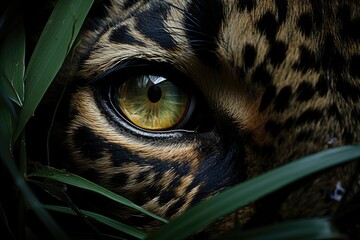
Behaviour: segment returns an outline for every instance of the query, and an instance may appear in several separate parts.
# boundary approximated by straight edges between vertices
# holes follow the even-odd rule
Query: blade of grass
[[[174,219],[149,236],[149,239],[184,239],[197,232],[207,225],[213,222],[217,219],[238,209],[280,188],[301,178],[321,170],[356,159],[360,157],[360,146],[345,146],[320,152],[303,158],[285,165],[240,184],[233,187],[195,206]]]
[[[239,230],[219,237],[218,239],[237,240],[237,239],[258,240],[277,240],[300,239],[340,239],[344,236],[334,229],[329,219],[325,218],[315,218],[313,219],[299,220],[282,223],[264,227],[258,228],[252,230],[244,231]]]
[[[113,228],[117,230],[125,233],[131,236],[135,237],[139,239],[145,239],[147,235],[147,234],[137,229],[122,223],[110,218],[93,212],[82,210],[80,210],[81,213],[101,223]],[[73,215],[77,215],[76,214],[71,208],[61,206],[45,205],[44,207],[49,210],[60,212]]]
[[[119,203],[137,210],[153,218],[163,222],[167,224],[168,221],[146,210],[127,199],[112,192],[103,187],[96,184],[77,175],[69,173],[50,167],[45,166],[30,174],[28,177],[39,177],[53,180],[68,184],[79,188],[84,189],[95,192],[114,201]]]
[[[1,47],[0,52],[0,62],[1,70],[0,77],[6,91],[7,96],[12,100],[19,106],[23,106],[24,96],[24,85],[25,59],[25,32],[24,28],[22,24],[18,24],[7,36],[4,41]]]
[[[25,98],[23,107],[20,113],[18,125],[14,134],[14,140],[16,140],[25,126],[30,117],[31,117],[50,84],[59,70],[65,59],[72,45],[93,2],[93,0],[83,0],[73,1],[61,0],[63,1],[58,1],[43,31],[32,55],[25,73]]]
[[[0,153],[2,157],[6,158],[8,156],[12,157],[11,156],[11,144],[12,140],[13,124],[13,113],[12,104],[7,97],[5,92],[2,87],[3,87],[1,81],[0,83],[0,136]]]

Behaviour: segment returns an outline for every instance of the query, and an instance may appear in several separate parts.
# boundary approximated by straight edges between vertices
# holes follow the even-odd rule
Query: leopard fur
[[[223,190],[304,156],[338,146],[360,143],[360,2],[353,0],[314,1],[310,0],[178,0],[174,1],[146,0],[113,0],[104,4],[102,15],[87,22],[71,57],[64,65],[48,95],[52,98],[59,86],[66,86],[53,131],[51,158],[54,165],[66,168],[132,200],[146,209],[169,219],[179,215],[191,206]],[[125,75],[137,75],[139,71],[169,76],[177,75],[180,82],[194,93],[197,99],[195,127],[187,129],[172,129],[160,132],[143,130],[124,120],[114,109],[108,96],[110,85],[124,81]],[[237,214],[242,224],[249,227],[277,221],[335,214],[341,203],[330,197],[339,182],[344,189],[349,189],[356,172],[356,165],[351,163],[305,179],[242,209]],[[131,210],[111,208],[111,213],[134,224],[143,219],[150,230],[157,223],[145,222],[144,217],[123,213]],[[47,96],[45,106],[54,106]],[[232,228],[227,224],[220,225],[224,228]]]

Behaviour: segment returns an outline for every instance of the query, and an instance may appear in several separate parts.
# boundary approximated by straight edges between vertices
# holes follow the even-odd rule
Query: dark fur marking
[[[289,130],[293,127],[295,123],[295,119],[293,117],[289,117],[285,122],[283,125],[283,127],[285,130]]]
[[[318,28],[320,28],[323,24],[323,11],[324,7],[322,1],[314,1],[310,0],[310,3],[312,7],[312,15],[315,23],[315,27]]]
[[[272,77],[268,71],[266,69],[265,65],[259,65],[255,70],[252,76],[252,81],[255,83],[262,84],[260,85],[267,86],[272,83]]]
[[[288,9],[288,4],[287,0],[283,1],[285,0],[275,0],[275,3],[278,10],[278,16],[279,24],[281,24],[286,20]]]
[[[170,201],[174,199],[175,199],[176,196],[174,191],[171,189],[174,189],[170,187],[165,191],[160,193],[159,200],[158,199],[159,203],[159,204],[164,205]]]
[[[125,173],[117,173],[115,174],[114,174],[110,180],[110,184],[115,187],[122,187],[126,186],[127,182],[129,178],[129,175]]]
[[[269,120],[265,125],[265,130],[271,134],[274,138],[278,136],[282,128],[282,125],[279,123],[272,120]]]
[[[354,133],[351,131],[347,129],[344,129],[344,131],[342,135],[342,139],[343,139],[345,144],[353,144],[354,142]]]
[[[341,25],[342,27],[340,36],[346,39],[355,40],[360,41],[360,30],[359,32],[360,26],[360,18],[351,19],[352,14],[349,6],[345,5],[344,5],[339,8],[337,15],[340,20],[341,18]]]
[[[184,174],[188,174],[190,172],[190,168],[188,165],[174,162],[169,163],[160,159],[145,159],[141,158],[134,153],[124,148],[120,145],[118,145],[107,143],[105,148],[111,155],[111,159],[114,166],[116,167],[133,162],[141,166],[157,166],[153,170],[154,173],[162,173],[166,171],[171,170]]]
[[[146,197],[145,191],[139,191],[131,194],[131,199],[135,199],[133,200],[135,201],[137,205],[142,205],[146,204],[149,200],[153,200],[151,199],[147,196]]]
[[[321,75],[318,80],[318,81],[315,86],[315,88],[319,94],[320,96],[324,96],[328,93],[329,87],[329,83],[327,79],[324,75]]]
[[[351,115],[352,113],[352,119],[354,119],[358,122],[360,122],[360,112],[359,108],[355,107],[352,109]]]
[[[177,173],[187,174],[191,171],[189,165],[172,162],[171,163],[157,159],[143,159],[136,156],[124,149],[120,151],[118,147],[114,152],[110,150],[109,150],[112,154],[112,158],[111,158],[114,164],[114,165],[118,165],[120,166],[127,163],[131,162],[135,162],[139,164],[141,167],[141,165],[146,166],[157,166],[153,168],[153,172],[156,173],[162,174],[166,171],[171,170],[175,171]]]
[[[247,73],[247,71],[245,67],[239,68],[241,67],[237,66],[235,67],[236,73],[236,75],[237,77],[240,82],[244,82],[242,81],[244,80]]]
[[[73,142],[77,148],[78,148],[84,158],[95,161],[103,157],[103,153],[107,146],[107,142],[102,138],[96,135],[90,128],[83,126],[80,127],[74,131],[74,135]],[[88,150],[91,149],[91,151]]]
[[[296,91],[297,95],[297,99],[298,101],[303,102],[310,100],[315,94],[315,90],[311,82],[307,81],[304,81],[300,83]]]
[[[329,107],[328,112],[329,115],[334,117],[336,119],[340,121],[343,119],[343,114],[340,113],[338,106],[335,103],[333,104]]]
[[[287,46],[284,42],[280,41],[275,41],[271,43],[270,48],[270,49],[267,56],[270,58],[270,62],[275,66],[282,63],[285,60],[287,52]]]
[[[150,200],[151,200],[158,197],[161,191],[161,190],[158,186],[154,184],[155,185],[151,185],[146,188],[146,191],[143,191],[146,196],[147,199]]]
[[[316,122],[322,119],[322,114],[319,110],[315,109],[308,109],[301,114],[296,121],[296,123],[298,126],[302,125]]]
[[[323,69],[324,69],[336,72],[342,72],[346,64],[346,62],[342,54],[340,54],[336,46],[335,46],[333,37],[331,35],[327,35],[325,39],[323,49],[323,53],[321,61]]]
[[[141,158],[140,158],[129,151],[125,149],[122,148],[121,145],[114,145],[110,144],[107,147],[110,154],[111,152],[111,157],[112,163],[114,167],[119,167],[123,165],[124,164],[131,162],[138,162],[137,160],[141,161]]]
[[[117,28],[112,31],[109,37],[109,40],[114,43],[136,45],[134,44],[141,46],[145,46],[145,44],[141,42],[134,38],[134,37],[131,33],[129,28],[126,26],[118,26]]]
[[[342,78],[342,76],[338,76],[338,78],[335,83],[336,83],[336,88],[337,92],[341,94],[342,97],[346,100],[358,101],[360,97],[360,90],[358,86],[356,86]]]
[[[244,48],[243,56],[244,58],[244,67],[247,69],[251,68],[254,65],[256,57],[257,52],[255,48],[255,47],[250,44],[246,44]]]
[[[303,71],[301,72],[306,72],[310,69],[312,69],[318,71],[320,67],[320,65],[316,58],[316,56],[314,52],[304,46],[300,46],[299,48],[300,52],[300,58],[298,63],[295,63],[292,67],[294,68],[292,69]]]
[[[126,0],[123,4],[123,9],[126,10],[130,8],[142,0]]]
[[[312,32],[314,27],[313,25],[312,16],[308,13],[303,13],[299,18],[297,24],[298,27],[303,34],[308,37],[310,36]]]
[[[278,22],[277,22],[275,17],[274,14],[269,11],[268,11],[260,18],[257,24],[257,27],[260,32],[266,35],[268,40],[273,40],[278,32],[279,26]]]
[[[182,196],[182,198],[179,198],[178,201],[176,201],[173,205],[168,208],[165,214],[165,217],[168,218],[169,218],[178,212],[181,207],[185,204],[185,200]]]
[[[275,98],[276,94],[276,87],[272,85],[269,85],[266,89],[262,97],[261,102],[259,107],[259,111],[261,112],[265,110],[271,103],[274,98]]]
[[[180,178],[178,177],[173,178],[175,179],[168,179],[168,181],[171,181],[171,184],[168,186],[166,191],[160,193],[159,199],[159,203],[163,205],[164,205],[173,199],[177,198],[176,197],[174,190],[175,189],[180,185]]]
[[[237,7],[240,11],[244,11],[246,8],[248,12],[252,11],[256,6],[256,0],[238,0],[237,3]]]
[[[304,141],[306,142],[310,140],[308,139],[311,139],[312,134],[313,136],[314,131],[312,130],[302,130],[304,131],[300,131],[297,135],[296,138],[296,142],[300,142]]]
[[[350,73],[352,77],[356,78],[360,78],[360,54],[356,54],[352,56],[350,62]]]
[[[146,180],[147,176],[149,176],[151,172],[151,170],[146,170],[148,171],[142,171],[136,178],[137,183],[140,183]]]
[[[154,4],[147,10],[138,14],[136,28],[144,35],[158,44],[165,49],[171,49],[177,46],[176,45],[175,41],[167,30],[164,23],[166,20],[170,9],[168,5],[163,2],[157,2],[157,4]]]
[[[282,112],[283,111],[288,107],[290,99],[291,99],[292,93],[292,89],[290,86],[286,86],[282,88],[276,97],[275,102],[274,110],[278,112]]]
[[[218,66],[220,61],[216,53],[217,45],[216,41],[218,36],[223,19],[223,8],[222,1],[218,0],[211,1],[203,0],[194,0],[189,3],[185,12],[185,22],[184,26],[186,33],[186,35],[189,40],[190,45],[192,49],[202,62],[212,67]]]

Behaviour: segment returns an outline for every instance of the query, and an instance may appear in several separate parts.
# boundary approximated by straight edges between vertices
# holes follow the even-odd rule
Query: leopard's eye
[[[118,104],[118,108],[124,116],[126,118],[136,126],[146,130],[151,130],[158,131],[172,129],[185,124],[191,114],[193,102],[191,93],[179,87],[174,83],[166,78],[161,76],[151,75],[140,75],[126,80],[118,87],[117,92],[116,104]]]

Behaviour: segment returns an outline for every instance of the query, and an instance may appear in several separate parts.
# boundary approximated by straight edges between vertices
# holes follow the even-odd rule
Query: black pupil
[[[161,99],[162,93],[162,91],[160,87],[156,85],[151,86],[148,90],[148,98],[152,103],[156,103],[157,102]]]

